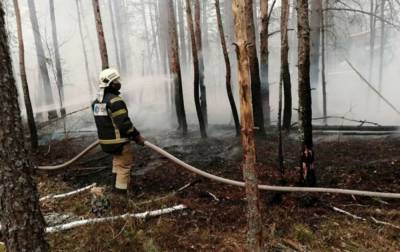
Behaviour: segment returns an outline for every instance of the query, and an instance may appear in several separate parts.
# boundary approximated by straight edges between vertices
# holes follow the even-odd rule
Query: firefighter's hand
[[[139,135],[135,137],[134,140],[136,143],[137,144],[143,146],[144,146],[145,142],[145,139],[140,135]]]

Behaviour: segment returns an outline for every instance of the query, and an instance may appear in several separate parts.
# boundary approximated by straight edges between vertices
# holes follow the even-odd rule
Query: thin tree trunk
[[[44,104],[47,106],[54,106],[54,100],[50,83],[50,79],[46,61],[46,56],[44,50],[40,32],[37,18],[36,13],[36,9],[35,5],[34,0],[28,0],[28,3],[31,23],[34,36],[36,51],[38,59],[38,63],[43,83],[44,91],[44,100],[45,100]],[[48,110],[48,118],[49,120],[57,118],[57,114],[56,109],[52,108]]]
[[[327,101],[326,84],[327,86],[326,79],[326,48],[325,50],[326,44],[326,40],[325,31],[326,27],[325,20],[325,15],[326,15],[321,9],[321,58],[322,64],[321,74],[322,80],[323,110],[324,124],[327,125]],[[323,4],[323,8],[327,8],[327,0],[324,0]]]
[[[148,6],[149,12],[151,29],[153,46],[155,52],[157,67],[158,75],[161,71],[161,66],[160,55],[158,39],[156,29],[155,15],[153,12],[154,8],[153,10],[152,5],[153,7],[157,4],[153,4]]]
[[[24,43],[22,29],[21,18],[18,0],[13,0],[16,19],[17,27],[18,42],[19,50],[19,58],[20,74],[22,86],[24,94],[24,99],[25,107],[27,115],[27,119],[30,132],[30,136],[31,148],[32,150],[36,150],[38,146],[38,138],[36,125],[34,117],[33,112],[28,83],[26,74],[25,61],[25,56]]]
[[[143,0],[141,0],[141,4],[142,12],[141,10],[144,27],[145,36],[146,44],[146,50],[147,56],[144,57],[147,58],[147,66],[150,71],[150,74],[152,74],[152,58],[150,50],[150,40],[148,32],[148,27],[147,20],[146,16],[145,5]]]
[[[90,77],[90,73],[88,59],[86,46],[84,40],[82,25],[81,14],[80,8],[81,9],[79,0],[76,0],[76,4],[78,21],[79,31],[82,47],[83,54],[84,58],[84,62],[86,75],[89,91],[91,97],[92,99],[94,95],[96,88],[95,90],[94,83],[93,85]]]
[[[191,8],[190,0],[186,0],[186,8],[188,27],[189,27],[191,40],[192,54],[194,70],[194,98],[197,115],[199,123],[200,130],[202,138],[206,138],[207,137],[206,126],[202,111],[202,107],[201,107],[199,90],[200,88],[200,69],[198,55],[198,51],[196,43],[196,37],[194,29],[192,13]]]
[[[119,56],[121,63],[121,69],[122,73],[126,75],[130,71],[128,68],[129,63],[128,62],[129,57],[128,56],[131,52],[128,40],[129,40],[129,36],[126,35],[127,29],[128,31],[127,26],[126,22],[127,22],[126,12],[122,1],[112,1],[113,7],[115,11],[115,15],[117,26],[118,35],[119,49],[120,56]]]
[[[320,31],[322,2],[322,0],[311,0],[310,27],[311,31],[310,36],[311,41],[310,50],[310,84],[312,89],[315,90],[319,89],[320,63],[320,54],[321,36]],[[319,113],[321,111],[317,97],[317,92],[313,91],[312,95],[314,103],[313,106],[314,111]]]
[[[209,42],[208,25],[207,8],[208,2],[207,0],[203,0],[202,3],[202,7],[201,5],[202,11],[201,10],[202,16],[202,28],[203,26],[202,33],[202,38],[203,50],[206,51],[209,47]]]
[[[284,173],[284,167],[283,163],[284,161],[283,152],[282,125],[282,101],[283,75],[282,68],[281,71],[279,82],[279,91],[278,110],[278,124],[277,122],[278,130],[278,160],[279,170],[281,174],[282,178]],[[284,1],[288,1],[286,0],[282,0],[282,8],[286,8],[284,6]]]
[[[264,119],[261,89],[261,83],[260,76],[259,65],[256,46],[257,45],[255,32],[253,10],[253,0],[242,0],[246,2],[245,3],[246,10],[244,14],[246,15],[247,29],[246,28],[247,36],[247,41],[249,44],[249,51],[248,49],[251,78],[252,97],[253,113],[253,117],[255,125],[258,129],[256,134],[265,135]]]
[[[24,137],[23,128],[18,101],[18,95],[15,81],[13,77],[11,54],[10,56],[5,20],[4,2],[0,1],[0,57],[2,60],[0,67],[0,73],[2,77],[0,80],[0,104],[2,109],[0,111],[0,185],[0,204],[1,210],[0,221],[2,225],[2,238],[5,243],[7,251],[49,251],[49,247],[45,239],[44,231],[45,225],[44,219],[40,211],[39,203],[37,194],[36,185],[32,178],[33,170],[32,163],[27,159],[28,153],[24,147]]]
[[[381,22],[380,41],[379,70],[378,89],[379,93],[382,93],[383,72],[384,57],[385,37],[385,22],[383,21],[385,17],[385,10],[386,0],[381,0],[381,4],[380,15],[382,21]],[[380,108],[381,101],[379,98],[378,103],[378,108]]]
[[[183,135],[187,135],[187,124],[184,103],[182,84],[181,68],[180,66],[179,49],[178,40],[177,27],[173,0],[168,0],[168,13],[169,35],[169,55],[170,69],[174,88],[175,102],[176,113],[177,115],[179,127],[182,131]]]
[[[185,36],[185,29],[184,16],[183,12],[184,12],[183,8],[183,4],[182,1],[184,0],[177,0],[178,15],[179,21],[179,32],[181,55],[181,61],[184,66],[188,63],[187,50]]]
[[[260,0],[261,17],[261,21],[260,44],[260,64],[261,86],[262,104],[264,115],[265,124],[270,126],[270,113],[269,80],[269,42],[268,38],[269,28],[269,19],[268,4],[268,0]]]
[[[107,51],[106,42],[105,40],[103,26],[101,16],[100,8],[99,4],[99,0],[92,0],[93,7],[94,11],[95,21],[97,34],[99,47],[101,60],[102,64],[102,69],[110,68],[109,67],[108,55]]]
[[[298,38],[299,42],[298,49],[298,76],[299,88],[298,86],[299,94],[299,127],[301,140],[303,147],[306,147],[310,149],[313,147],[312,130],[312,110],[311,105],[312,101],[311,99],[310,76],[310,34],[308,8],[308,0],[298,0],[298,4],[297,8],[298,14]]]
[[[200,0],[194,0],[195,16],[195,39],[197,51],[199,66],[199,78],[200,96],[200,100],[201,110],[203,117],[205,126],[207,127],[208,125],[207,102],[206,93],[206,87],[204,83],[204,56],[202,42],[202,35],[200,22],[201,12],[200,4]]]
[[[116,61],[118,68],[119,72],[121,68],[121,66],[120,56],[117,37],[116,32],[115,19],[117,14],[113,7],[112,0],[108,0],[109,12],[112,30],[113,41],[115,53]]]
[[[284,91],[284,102],[283,125],[283,129],[289,131],[291,126],[292,108],[291,80],[288,56],[289,58],[289,51],[288,30],[289,8],[289,0],[282,0],[281,7],[281,78],[283,83]]]
[[[242,136],[242,142],[244,158],[242,166],[246,190],[246,195],[248,206],[248,246],[247,250],[256,252],[260,251],[264,251],[263,245],[262,224],[259,195],[257,173],[255,167],[256,160],[254,134],[254,126],[252,106],[252,101],[251,78],[249,57],[249,42],[254,44],[254,38],[248,38],[247,28],[249,28],[248,15],[248,11],[252,12],[251,1],[232,0],[232,9],[234,16],[237,52],[240,93],[240,112]]]
[[[56,80],[59,94],[60,98],[60,112],[62,117],[65,117],[66,113],[65,108],[63,105],[64,101],[64,87],[62,69],[59,50],[56,21],[55,17],[54,0],[49,0],[50,12],[52,31],[53,44],[55,57],[56,75]]]
[[[236,136],[240,136],[240,124],[237,110],[233,94],[232,95],[231,78],[231,66],[227,48],[222,20],[221,16],[219,0],[215,0],[215,4],[217,17],[218,26],[220,35],[221,43],[224,57],[226,68],[226,85],[227,93],[231,109],[235,124],[236,132]]]
[[[370,46],[370,59],[369,64],[368,79],[371,83],[372,81],[373,72],[374,58],[375,38],[376,36],[376,18],[374,15],[370,15],[370,42],[369,40]],[[376,13],[375,3],[375,0],[371,0],[370,3],[370,12],[374,14]],[[369,95],[370,91],[368,88],[368,97],[367,97],[369,100]]]

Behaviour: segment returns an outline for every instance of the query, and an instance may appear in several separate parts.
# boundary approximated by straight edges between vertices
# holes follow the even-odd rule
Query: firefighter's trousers
[[[123,147],[121,154],[117,155],[113,155],[113,167],[112,171],[115,175],[116,173],[116,178],[115,187],[118,189],[127,190],[130,180],[130,173],[132,166],[134,162],[134,155],[133,148],[130,143],[126,143]]]

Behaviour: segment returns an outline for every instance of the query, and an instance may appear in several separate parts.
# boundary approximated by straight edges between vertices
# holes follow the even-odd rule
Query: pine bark
[[[28,0],[30,19],[32,27],[34,38],[39,67],[44,89],[43,91],[44,99],[44,105],[50,106],[54,106],[54,99],[51,86],[50,81],[49,73],[46,61],[46,57],[39,28],[38,20],[36,14],[36,8],[34,0]],[[58,117],[55,108],[48,109],[48,119],[50,120]]]
[[[18,44],[19,50],[19,60],[20,72],[21,82],[24,94],[24,99],[25,107],[27,115],[28,126],[30,131],[30,135],[31,149],[36,150],[38,146],[38,140],[37,129],[34,117],[30,96],[29,87],[27,79],[25,63],[25,53],[23,36],[21,18],[18,0],[13,0],[16,19],[17,27]]]
[[[99,0],[92,0],[92,5],[93,5],[95,21],[97,34],[98,41],[102,66],[102,70],[103,69],[109,68],[109,63],[107,49],[106,42],[105,40],[103,26],[101,16],[100,8],[99,4]]]
[[[303,147],[308,147],[310,150],[313,146],[312,131],[312,106],[310,80],[310,33],[308,9],[308,0],[297,0],[298,24],[298,76],[299,104],[299,124],[300,136]]]
[[[183,135],[187,135],[187,124],[184,103],[183,91],[182,86],[182,80],[180,63],[177,27],[173,0],[168,0],[168,13],[169,35],[169,56],[170,68],[174,90],[175,98],[175,107],[178,120],[179,127],[182,131]]]
[[[281,7],[281,78],[283,83],[284,91],[284,106],[283,119],[283,123],[282,127],[286,130],[290,130],[291,125],[292,109],[292,100],[291,85],[291,81],[289,65],[289,49],[288,30],[289,8],[289,0],[282,0]]]
[[[199,76],[200,98],[200,104],[203,117],[205,126],[207,127],[208,125],[207,102],[206,87],[204,81],[204,58],[202,38],[201,23],[200,24],[201,18],[201,13],[200,0],[194,0],[195,16],[195,39],[197,51],[199,66]]]
[[[231,65],[227,48],[222,20],[220,8],[220,4],[219,0],[215,0],[215,4],[217,17],[218,27],[220,35],[221,44],[223,52],[224,59],[226,67],[226,85],[227,93],[232,113],[234,120],[236,131],[236,136],[240,136],[240,124],[237,110],[233,94],[232,95],[231,78]]]
[[[243,0],[245,3],[246,10],[244,13],[246,19],[247,25],[246,29],[247,35],[247,39],[249,49],[248,51],[251,79],[252,99],[254,124],[258,129],[257,134],[261,135],[265,135],[264,119],[262,98],[261,89],[261,83],[259,65],[256,46],[256,35],[254,23],[253,4],[253,0]]]
[[[0,221],[2,225],[2,238],[6,245],[7,251],[49,251],[49,247],[45,239],[44,233],[45,223],[42,215],[40,211],[35,182],[32,180],[33,169],[32,165],[27,158],[29,154],[24,147],[24,138],[22,122],[19,109],[17,89],[13,75],[11,60],[11,56],[9,51],[7,34],[4,13],[3,2],[0,2],[0,57],[2,60],[0,67],[0,73],[2,77],[0,80],[0,101],[2,109],[0,111],[0,147],[0,202],[1,210]]]
[[[192,53],[194,72],[194,98],[197,116],[198,118],[200,130],[202,138],[206,138],[207,136],[205,120],[203,116],[201,104],[200,99],[200,68],[199,64],[198,51],[196,43],[196,40],[191,7],[190,0],[186,0],[186,9],[188,26],[190,31],[191,43]]]
[[[55,62],[56,70],[56,81],[59,94],[60,104],[60,112],[62,117],[65,117],[66,113],[66,111],[64,105],[64,87],[62,69],[60,56],[58,40],[57,31],[56,20],[55,15],[54,0],[49,0],[50,11],[52,34],[54,53]]]
[[[232,0],[232,9],[234,17],[236,40],[236,49],[238,61],[238,67],[240,92],[240,111],[243,153],[244,157],[242,165],[245,183],[248,208],[247,216],[248,218],[248,251],[264,251],[263,245],[262,222],[260,207],[257,172],[255,167],[256,157],[255,153],[254,126],[252,102],[251,77],[250,69],[250,55],[252,50],[249,44],[254,43],[254,38],[249,38],[247,28],[250,26],[248,20],[248,11],[252,11],[251,1]]]
[[[260,46],[260,66],[261,84],[262,106],[263,108],[265,125],[270,125],[270,113],[269,80],[269,41],[268,37],[269,29],[269,19],[268,4],[268,0],[260,0],[261,18]]]
[[[90,76],[89,64],[88,60],[87,51],[84,39],[83,31],[82,27],[82,23],[81,8],[79,0],[76,0],[76,4],[77,12],[78,23],[80,38],[82,46],[82,50],[84,58],[85,71],[87,80],[88,87],[91,98],[93,97],[96,89],[95,88],[92,83]]]

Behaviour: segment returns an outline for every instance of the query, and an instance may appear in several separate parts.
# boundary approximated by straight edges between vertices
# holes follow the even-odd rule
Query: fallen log
[[[181,204],[182,205],[177,205],[173,207],[158,210],[143,212],[144,213],[131,214],[127,213],[123,215],[110,217],[98,218],[87,219],[76,221],[69,223],[46,228],[46,233],[52,233],[69,230],[80,226],[89,225],[113,221],[131,218],[146,219],[144,218],[159,216],[188,208],[186,206]]]
[[[81,188],[77,190],[72,191],[67,193],[55,195],[51,195],[45,196],[39,199],[39,201],[43,201],[53,199],[59,199],[75,195],[85,191],[90,190],[90,189],[95,187],[96,185],[96,183],[94,183],[90,185],[83,188]]]

